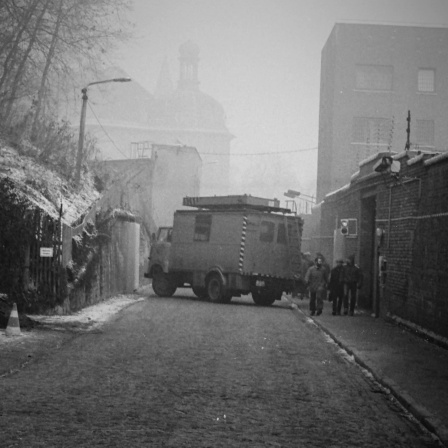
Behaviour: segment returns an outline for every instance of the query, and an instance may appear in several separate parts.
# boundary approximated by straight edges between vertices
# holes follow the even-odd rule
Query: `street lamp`
[[[79,186],[81,174],[81,168],[83,151],[84,139],[85,127],[86,109],[88,97],[87,92],[88,87],[92,85],[105,83],[116,82],[127,82],[131,81],[131,78],[113,78],[113,79],[91,82],[85,87],[81,90],[82,94],[82,105],[80,123],[80,127],[78,145],[77,159],[75,177],[75,182],[76,186]]]

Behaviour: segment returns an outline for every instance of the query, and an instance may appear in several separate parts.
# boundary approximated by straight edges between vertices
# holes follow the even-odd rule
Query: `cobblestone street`
[[[0,378],[2,447],[224,447],[428,447],[437,446],[431,437],[353,363],[314,325],[301,313],[291,310],[288,302],[283,300],[268,308],[254,306],[250,298],[234,299],[230,305],[213,304],[193,298],[189,291],[180,291],[176,297],[165,299],[152,296],[125,309],[103,327],[81,334],[51,354],[15,373]]]

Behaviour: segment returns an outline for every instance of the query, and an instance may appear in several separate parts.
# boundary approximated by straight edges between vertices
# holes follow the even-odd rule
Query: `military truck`
[[[152,279],[152,286],[155,293],[160,296],[172,296],[178,287],[191,287],[197,297],[208,297],[211,302],[229,302],[234,297],[251,294],[255,304],[268,306],[281,299],[283,292],[291,292],[301,281],[301,240],[303,220],[289,209],[281,208],[278,199],[267,199],[244,195],[235,196],[187,197],[183,199],[183,205],[194,207],[196,210],[179,210],[174,213],[173,227],[160,227],[156,240],[151,247],[148,269],[144,276]]]

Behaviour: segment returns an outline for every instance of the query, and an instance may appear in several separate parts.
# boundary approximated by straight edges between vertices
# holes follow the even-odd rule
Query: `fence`
[[[27,250],[25,250],[25,257],[23,283],[25,290],[29,289],[37,291],[38,296],[44,298],[44,302],[49,305],[55,304],[59,296],[61,296],[63,287],[62,280],[62,237],[61,220],[52,218],[39,209],[37,209],[33,212],[32,221],[32,238]]]

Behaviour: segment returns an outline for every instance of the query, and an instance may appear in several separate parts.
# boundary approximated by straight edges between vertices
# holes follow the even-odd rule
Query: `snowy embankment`
[[[17,150],[10,147],[0,140],[0,176],[11,179],[17,187],[17,191],[29,200],[30,204],[46,212],[51,217],[58,219],[62,204],[62,220],[66,225],[71,225],[81,216],[86,213],[99,198],[101,194],[94,188],[92,176],[84,178],[78,191],[70,185],[56,172],[38,163],[35,158],[19,154]]]

